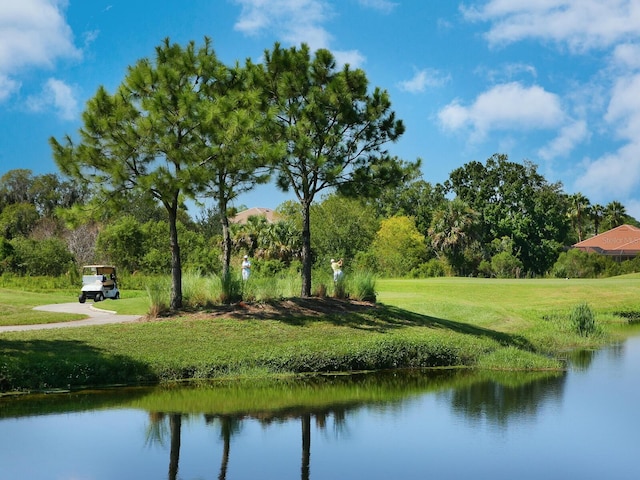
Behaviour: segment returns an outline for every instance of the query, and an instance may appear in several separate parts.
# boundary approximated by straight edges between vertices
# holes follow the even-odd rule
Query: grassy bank
[[[201,378],[432,366],[479,366],[485,368],[549,369],[562,367],[563,354],[575,348],[593,348],[628,334],[628,319],[619,313],[640,311],[637,294],[640,276],[628,276],[602,280],[495,280],[450,278],[417,280],[378,280],[377,285],[379,306],[375,309],[314,317],[251,319],[211,318],[205,314],[129,324],[0,334],[0,387],[1,391],[77,387],[91,385],[150,383],[187,378]],[[595,313],[598,327],[596,333],[587,337],[576,334],[569,321],[571,308],[586,301]],[[4,318],[5,309],[14,308],[14,314],[28,316],[33,302],[55,303],[61,299],[54,293],[20,300],[19,305],[7,305],[7,292],[0,289],[0,317]],[[140,296],[108,303],[109,308],[124,313],[138,313],[144,302]],[[8,296],[18,298],[18,292]]]

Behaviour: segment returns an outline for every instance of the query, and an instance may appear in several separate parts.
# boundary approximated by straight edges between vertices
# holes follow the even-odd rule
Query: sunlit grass
[[[592,280],[504,280],[445,278],[401,280],[377,280],[375,286],[379,304],[376,309],[363,312],[310,318],[233,319],[216,317],[208,319],[205,308],[197,318],[185,315],[157,321],[50,331],[4,333],[0,337],[0,384],[5,388],[32,388],[168,381],[189,378],[219,378],[228,376],[267,375],[325,371],[340,371],[452,365],[493,369],[538,369],[561,368],[563,356],[572,349],[598,347],[634,330],[618,312],[639,312],[640,304],[637,294],[640,276],[627,276],[614,279]],[[33,305],[67,301],[66,295],[0,291],[0,311],[9,315],[34,315]],[[570,319],[572,308],[586,301],[598,319],[598,334],[585,337],[575,332]],[[256,277],[243,286],[243,294],[271,296],[282,288],[299,289],[297,281],[284,278],[270,286]],[[103,303],[121,313],[145,313],[150,300],[141,291],[128,299],[125,291],[125,299]],[[206,299],[214,285],[196,278],[185,290],[188,297]]]

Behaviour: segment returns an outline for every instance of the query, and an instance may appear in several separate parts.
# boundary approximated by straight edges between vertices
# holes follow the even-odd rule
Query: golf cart
[[[88,265],[83,267],[82,278],[82,287],[79,299],[79,303],[85,303],[86,299],[93,299],[95,303],[101,301],[107,298],[116,299],[120,299],[120,293],[117,286],[116,270],[114,266],[102,265]]]

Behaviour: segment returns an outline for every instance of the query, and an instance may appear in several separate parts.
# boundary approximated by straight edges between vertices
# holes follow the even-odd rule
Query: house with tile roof
[[[573,247],[590,253],[596,253],[612,257],[618,260],[627,260],[636,257],[640,252],[640,228],[631,225],[625,224],[580,242],[573,245]]]
[[[253,207],[246,210],[240,212],[232,218],[228,218],[230,223],[242,224],[246,224],[249,218],[253,216],[260,216],[265,217],[268,223],[273,223],[278,221],[279,217],[277,213],[272,209],[256,207]]]

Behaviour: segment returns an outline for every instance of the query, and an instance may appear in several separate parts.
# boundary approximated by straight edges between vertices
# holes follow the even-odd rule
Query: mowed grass
[[[78,320],[86,317],[82,315],[39,311],[32,308],[44,305],[77,302],[77,293],[65,290],[56,292],[28,291],[14,289],[0,288],[0,326],[13,325],[20,325],[41,324],[63,322]],[[127,292],[123,298],[117,301],[107,300],[95,306],[122,314],[144,315],[149,310],[149,301],[145,292]]]
[[[0,390],[63,388],[92,385],[151,383],[189,378],[214,378],[228,376],[246,376],[430,366],[459,366],[510,369],[541,369],[562,368],[562,355],[574,348],[594,348],[629,334],[626,320],[615,314],[620,311],[640,311],[640,275],[598,280],[505,280],[457,278],[378,280],[376,285],[379,307],[371,311],[311,318],[241,320],[187,316],[139,323],[0,334]],[[596,335],[584,338],[572,331],[569,316],[573,307],[585,301],[595,312],[599,328]],[[119,313],[139,313],[146,300],[142,296],[109,302],[109,306],[118,306]],[[47,295],[20,300],[16,308],[30,310],[35,300],[54,303]],[[7,302],[7,292],[0,290],[0,303]]]

